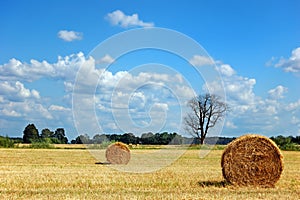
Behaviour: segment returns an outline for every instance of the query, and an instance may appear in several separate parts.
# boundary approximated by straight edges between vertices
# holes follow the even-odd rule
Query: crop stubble
[[[96,160],[87,150],[69,149],[49,149],[45,150],[37,149],[1,149],[0,170],[0,199],[226,199],[256,199],[260,198],[275,199],[297,199],[300,195],[300,176],[299,172],[300,164],[300,152],[283,152],[285,160],[285,167],[281,178],[274,188],[262,188],[246,187],[238,188],[228,185],[222,185],[222,170],[220,166],[220,162],[222,151],[218,150],[211,151],[209,155],[203,159],[199,158],[199,150],[187,150],[185,154],[171,165],[155,172],[149,173],[127,173],[118,171],[107,166],[95,165]],[[147,152],[156,150],[150,149],[145,150],[132,150],[134,151]]]

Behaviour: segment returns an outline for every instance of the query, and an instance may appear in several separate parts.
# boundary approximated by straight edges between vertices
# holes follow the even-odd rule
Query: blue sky
[[[197,76],[190,64],[207,61],[204,57],[210,55],[223,81],[227,102],[231,108],[224,122],[224,126],[218,129],[218,135],[235,136],[250,132],[269,136],[276,135],[300,135],[300,38],[299,1],[255,1],[157,1],[103,1],[65,1],[51,0],[41,1],[33,0],[23,1],[1,1],[0,13],[0,135],[21,136],[25,126],[29,123],[34,123],[40,131],[44,128],[54,129],[61,127],[65,128],[67,136],[71,139],[82,133],[109,132],[133,132],[139,134],[144,131],[180,131],[181,118],[187,110],[183,102],[191,96],[193,91],[203,92],[204,80]],[[203,55],[185,60],[168,52],[150,50],[134,51],[117,58],[108,53],[96,56],[97,48],[101,48],[101,43],[117,34],[138,28],[152,28],[160,27],[176,31],[190,37],[204,48]],[[79,70],[90,75],[81,82],[77,79]],[[83,90],[94,91],[93,97],[75,96],[85,94]],[[90,105],[78,112],[76,105]],[[219,88],[211,83],[207,83],[216,93]],[[102,67],[110,64],[109,68],[104,72]],[[78,94],[74,94],[74,87],[78,86]],[[116,48],[122,47],[124,43],[116,44]],[[82,66],[86,66],[90,71],[83,70]],[[92,113],[96,119],[90,119]],[[87,103],[82,100],[92,100]]]

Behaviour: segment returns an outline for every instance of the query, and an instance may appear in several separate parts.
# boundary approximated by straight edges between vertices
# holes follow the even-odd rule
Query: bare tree
[[[228,107],[225,102],[222,102],[220,97],[216,95],[210,94],[203,94],[205,95],[200,95],[193,98],[188,102],[188,107],[191,107],[191,112],[184,118],[185,126],[186,131],[188,132],[199,140],[202,145],[209,129],[210,128],[215,126],[217,122],[223,118]]]

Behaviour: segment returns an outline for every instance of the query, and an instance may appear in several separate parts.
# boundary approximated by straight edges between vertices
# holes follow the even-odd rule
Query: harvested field
[[[297,199],[300,195],[300,152],[283,152],[285,167],[280,179],[274,188],[235,187],[224,183],[220,161],[223,150],[213,150],[203,159],[199,159],[199,150],[187,150],[184,155],[171,165],[155,172],[147,173],[127,173],[118,171],[106,165],[96,165],[97,160],[92,156],[88,150],[76,149],[0,149],[0,199]],[[148,153],[157,150],[151,149],[144,150],[130,150]]]

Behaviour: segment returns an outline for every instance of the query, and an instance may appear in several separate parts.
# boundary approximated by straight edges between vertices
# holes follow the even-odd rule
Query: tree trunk
[[[204,137],[201,136],[200,140],[200,144],[203,145],[204,143]]]

